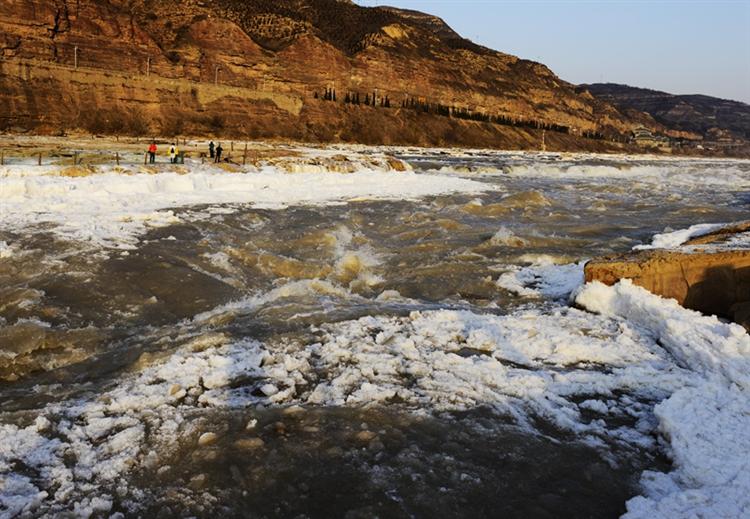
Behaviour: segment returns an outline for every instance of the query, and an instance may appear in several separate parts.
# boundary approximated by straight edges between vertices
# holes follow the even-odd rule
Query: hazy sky
[[[418,10],[438,15],[463,36],[491,48],[544,63],[563,79],[573,83],[616,82],[682,94],[700,93],[750,103],[750,0],[598,0],[378,0],[357,0],[361,6],[386,5]]]

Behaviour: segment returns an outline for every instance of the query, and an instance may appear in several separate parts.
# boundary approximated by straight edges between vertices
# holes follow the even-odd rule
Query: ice
[[[629,500],[625,519],[696,517],[747,518],[750,514],[750,419],[750,402],[747,391],[710,382],[681,390],[655,408],[660,424],[660,432],[670,442],[670,451],[676,470],[669,474],[646,472],[642,479],[645,495]]]
[[[555,259],[547,256],[535,258],[535,263],[527,267],[515,267],[515,269],[500,276],[497,281],[497,285],[520,296],[531,297],[544,297],[554,299],[567,299],[570,294],[583,284],[584,278],[584,262],[560,265],[555,263]]]
[[[742,189],[750,186],[750,180],[742,167],[748,161],[732,160],[687,160],[683,158],[668,159],[664,158],[655,159],[651,158],[617,157],[611,156],[610,160],[616,160],[618,164],[586,164],[584,155],[577,155],[574,160],[566,160],[550,164],[535,163],[518,165],[510,167],[507,173],[515,176],[532,177],[542,177],[573,181],[596,179],[619,181],[649,185],[666,185],[693,188],[697,185],[725,188]]]
[[[0,432],[0,475],[8,477],[18,459],[36,470],[29,482],[40,492],[58,491],[33,510],[55,511],[92,508],[87,484],[109,489],[137,466],[154,463],[151,450],[166,455],[179,444],[176,436],[192,434],[185,418],[197,408],[309,405],[367,406],[399,399],[404,407],[416,413],[469,409],[484,405],[534,432],[531,416],[538,416],[585,438],[600,438],[635,446],[651,445],[652,430],[622,431],[597,421],[585,423],[575,399],[617,401],[623,393],[644,401],[658,401],[682,387],[690,374],[679,368],[665,370],[671,361],[653,340],[627,324],[562,306],[550,313],[526,310],[503,316],[448,310],[413,313],[405,317],[371,317],[325,326],[316,332],[317,341],[266,344],[250,340],[233,340],[216,333],[197,336],[166,359],[122,378],[114,388],[95,398],[50,404],[34,424],[24,429],[6,425]],[[64,452],[75,453],[77,462],[69,469],[64,462]],[[648,409],[621,403],[630,412],[646,416]],[[608,365],[607,373],[591,369],[598,365]],[[234,309],[221,308],[214,315]]]
[[[660,234],[656,234],[652,239],[652,243],[648,245],[639,245],[633,248],[636,250],[661,249],[673,249],[679,247],[689,240],[718,230],[727,225],[725,224],[707,224],[697,224],[685,229],[674,231],[666,231]]]
[[[738,325],[725,323],[679,306],[676,301],[660,298],[635,285],[629,280],[623,280],[613,287],[595,283],[589,284],[577,294],[576,301],[591,310],[625,320],[652,335],[675,359],[678,364],[702,375],[702,380],[687,384],[654,408],[661,434],[669,444],[675,470],[670,475],[645,473],[642,482],[646,494],[628,502],[627,519],[662,517],[709,517],[738,518],[747,517],[750,512],[750,457],[750,373],[750,336]]]
[[[612,288],[592,283],[577,291],[576,302],[601,315],[559,305],[549,310],[521,309],[505,316],[453,310],[414,312],[404,317],[371,317],[323,326],[315,332],[316,342],[284,342],[272,345],[250,340],[232,340],[221,334],[199,335],[164,360],[123,378],[113,389],[95,399],[50,404],[34,424],[24,429],[12,425],[0,428],[0,474],[10,483],[2,496],[4,509],[104,511],[109,501],[90,502],[85,490],[90,483],[109,488],[137,465],[154,465],[152,451],[166,454],[178,444],[174,436],[193,434],[184,417],[195,408],[309,405],[346,406],[392,405],[393,400],[416,414],[487,407],[534,433],[533,417],[541,418],[601,449],[612,441],[637,448],[655,449],[654,435],[662,435],[676,466],[672,474],[644,474],[642,496],[629,502],[629,517],[679,516],[696,509],[727,511],[727,516],[742,516],[748,484],[744,453],[749,448],[748,369],[750,338],[737,327],[681,308],[624,281]],[[583,420],[583,412],[606,417],[627,416],[638,420],[633,428],[610,425],[604,420]],[[22,480],[11,467],[19,460],[36,471]],[[69,469],[63,458],[65,450],[76,454],[77,463]],[[256,295],[255,304],[276,300],[279,294]],[[227,305],[210,313],[211,318],[236,311]]]
[[[458,192],[477,193],[492,189],[487,184],[446,176],[364,169],[348,174],[325,172],[289,174],[270,166],[257,170],[249,169],[242,173],[230,173],[218,168],[197,165],[182,173],[166,171],[158,174],[141,173],[137,170],[116,171],[104,166],[93,175],[81,177],[59,177],[57,167],[9,166],[0,168],[0,197],[4,200],[0,210],[0,227],[9,230],[45,223],[56,224],[55,233],[62,237],[103,246],[131,248],[144,229],[168,225],[180,221],[179,215],[169,209],[204,204],[246,204],[265,209],[280,209],[293,205],[341,204],[354,199],[412,199]]]
[[[674,300],[667,300],[654,295],[626,279],[611,288],[596,281],[587,285],[576,295],[576,302],[588,309],[605,315],[621,317],[649,332],[676,360],[679,364],[710,378],[723,377],[727,383],[750,389],[750,337],[740,325],[721,322],[718,318],[705,316],[697,312],[683,308]]]
[[[28,477],[11,473],[0,476],[0,512],[5,513],[4,517],[13,517],[20,516],[29,512],[39,507],[48,496],[47,491],[42,491],[34,485],[33,485]]]

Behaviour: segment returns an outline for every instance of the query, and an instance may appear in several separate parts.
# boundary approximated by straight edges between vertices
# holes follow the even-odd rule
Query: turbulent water
[[[659,432],[654,406],[682,387],[695,385],[696,375],[645,327],[571,306],[567,298],[581,283],[581,260],[649,243],[654,234],[699,223],[730,222],[748,218],[750,163],[725,161],[634,160],[544,155],[407,153],[400,154],[424,178],[471,181],[472,188],[425,196],[351,197],[331,203],[292,203],[283,208],[241,203],[183,204],[176,196],[168,219],[121,236],[110,233],[104,243],[63,232],[67,224],[30,216],[13,207],[0,234],[0,517],[55,515],[68,511],[78,516],[235,517],[616,517],[626,512],[626,501],[643,493],[642,473],[670,472],[673,455]],[[106,213],[84,228],[106,228]]]

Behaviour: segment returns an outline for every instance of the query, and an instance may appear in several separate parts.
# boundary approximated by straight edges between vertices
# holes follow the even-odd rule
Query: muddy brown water
[[[748,198],[741,186],[702,186],[699,181],[674,185],[634,179],[466,174],[499,189],[479,196],[456,195],[413,201],[361,202],[338,206],[265,211],[239,206],[207,218],[193,218],[202,208],[182,208],[183,223],[149,231],[135,250],[104,252],[57,240],[53,229],[20,229],[0,237],[24,252],[0,260],[0,397],[3,423],[27,424],[46,403],[101,393],[123,376],[161,359],[183,343],[186,334],[209,331],[262,340],[309,335],[311,326],[375,315],[407,315],[410,311],[449,308],[502,314],[524,305],[543,307],[554,302],[517,297],[494,283],[504,270],[546,256],[565,262],[627,250],[668,226],[678,229],[700,222],[722,222],[748,218]],[[306,408],[292,413],[277,409],[223,411],[195,409],[190,420],[223,424],[219,439],[208,448],[195,448],[195,437],[176,439],[175,450],[154,469],[140,468],[128,477],[144,492],[143,517],[616,517],[625,511],[625,501],[638,493],[637,480],[644,469],[666,467],[662,453],[612,447],[615,460],[540,421],[537,435],[517,428],[509,420],[486,409],[450,414],[416,413],[395,403],[383,409]],[[286,290],[282,296],[202,324],[192,317],[225,304],[275,290]],[[498,169],[513,167],[513,162],[499,164],[488,159],[451,159],[408,157],[419,170],[445,166],[472,171],[492,165]],[[128,503],[115,501],[113,511],[129,512]],[[259,422],[249,433],[245,426],[253,418]]]

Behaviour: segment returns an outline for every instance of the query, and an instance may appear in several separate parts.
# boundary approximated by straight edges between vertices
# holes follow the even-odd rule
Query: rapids
[[[364,197],[313,205],[303,201],[276,208],[257,204],[173,202],[169,217],[118,242],[115,234],[102,243],[77,239],[50,223],[0,225],[0,442],[0,517],[32,517],[70,512],[81,516],[138,515],[160,517],[616,517],[626,512],[625,501],[639,494],[642,471],[670,471],[668,450],[658,436],[654,406],[695,377],[641,328],[569,306],[568,296],[580,284],[581,260],[647,244],[655,234],[700,223],[730,222],[748,218],[750,163],[738,161],[665,160],[460,152],[395,150],[421,176],[468,180],[482,187],[415,197]]]

